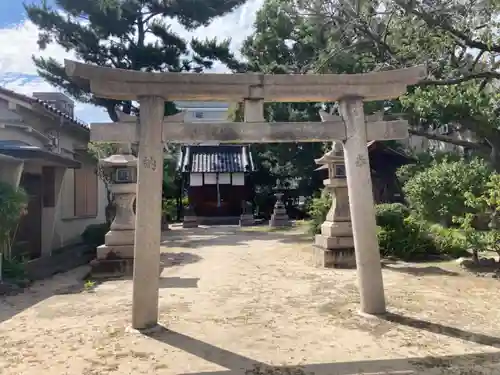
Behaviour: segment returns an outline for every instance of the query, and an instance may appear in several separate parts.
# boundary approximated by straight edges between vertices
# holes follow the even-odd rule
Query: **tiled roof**
[[[247,146],[224,145],[222,146],[186,146],[184,150],[180,155],[180,167],[182,172],[205,173],[228,173],[249,172],[254,170],[253,160],[250,152]]]
[[[37,98],[32,97],[12,91],[2,87],[0,87],[0,93],[28,103],[32,105],[39,105],[49,112],[57,115],[68,120],[72,124],[80,127],[86,130],[90,131],[89,125],[75,118],[70,116],[64,112],[58,109],[46,102]]]

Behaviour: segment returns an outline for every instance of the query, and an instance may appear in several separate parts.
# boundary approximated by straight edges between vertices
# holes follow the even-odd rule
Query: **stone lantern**
[[[123,153],[113,155],[101,160],[100,164],[110,178],[110,189],[114,199],[114,204],[116,211],[114,219],[110,226],[110,230],[105,236],[105,244],[97,247],[97,258],[92,265],[92,272],[99,275],[106,274],[115,274],[128,273],[131,269],[133,263],[134,253],[135,220],[134,203],[136,197],[137,181],[137,158],[128,151],[123,151]]]
[[[282,200],[284,194],[281,192],[276,192],[275,194],[276,200],[269,224],[270,228],[276,228],[289,227],[291,224],[288,216],[286,210],[285,206]]]
[[[332,195],[332,204],[328,213],[325,221],[321,226],[321,233],[315,236],[314,256],[316,265],[322,267],[333,267],[337,268],[354,267],[355,263],[354,245],[351,222],[348,191],[344,161],[343,148],[341,142],[335,141],[332,146],[332,150],[319,159],[315,160],[316,164],[328,166],[328,179],[324,180],[325,189]]]

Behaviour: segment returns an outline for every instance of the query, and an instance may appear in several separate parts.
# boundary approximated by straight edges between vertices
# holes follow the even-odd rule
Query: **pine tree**
[[[211,68],[214,62],[218,60],[225,64],[232,70],[239,70],[239,64],[229,50],[230,40],[218,41],[214,39],[199,40],[194,38],[189,41],[185,40],[171,30],[169,21],[175,19],[188,30],[207,25],[215,18],[227,14],[246,1],[243,0],[56,0],[57,8],[52,8],[43,1],[39,4],[24,5],[29,18],[39,29],[38,45],[42,51],[49,43],[57,43],[69,52],[73,52],[80,61],[100,66],[152,72],[199,72]],[[66,74],[62,63],[52,58],[33,57],[39,75],[52,85],[63,90],[77,100],[104,107],[113,121],[117,121],[116,108],[126,113],[135,113],[137,109],[132,102],[111,100],[98,98],[92,95],[89,87],[85,87],[70,80]],[[175,106],[171,103],[166,103],[166,114],[176,113]]]

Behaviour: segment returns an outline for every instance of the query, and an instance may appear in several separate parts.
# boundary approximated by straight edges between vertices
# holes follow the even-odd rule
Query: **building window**
[[[204,113],[200,111],[198,111],[194,113],[194,117],[198,119],[203,119],[204,117]]]
[[[98,214],[98,178],[96,172],[96,166],[82,163],[81,169],[74,169],[74,213],[75,217],[96,217]]]

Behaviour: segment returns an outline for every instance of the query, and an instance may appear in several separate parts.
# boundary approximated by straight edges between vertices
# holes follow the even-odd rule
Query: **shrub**
[[[464,236],[461,230],[456,228],[446,228],[438,224],[428,225],[428,230],[438,250],[441,254],[445,254],[455,258],[457,258],[468,255],[467,248],[467,244]]]
[[[10,258],[10,251],[12,246],[12,242],[20,219],[26,212],[27,202],[27,195],[22,189],[18,189],[6,183],[0,182],[0,252],[6,259]]]
[[[2,277],[7,280],[16,281],[23,280],[27,278],[27,274],[23,263],[17,260],[13,259],[8,259],[4,257],[2,261]]]
[[[171,221],[175,218],[177,217],[177,203],[176,199],[170,198],[166,199],[163,199],[162,204],[162,216],[167,218],[167,219]]]
[[[110,226],[106,223],[100,224],[92,224],[86,227],[81,236],[84,243],[95,247],[99,246],[105,243],[105,237],[106,233],[110,230]]]
[[[377,234],[381,255],[385,257],[392,257],[404,260],[411,260],[424,259],[431,255],[436,255],[438,251],[430,236],[428,234],[424,223],[409,214],[409,210],[403,204],[382,204],[376,206],[376,215],[377,225],[379,226]]]
[[[317,197],[314,197],[311,201],[308,209],[308,213],[311,219],[309,222],[309,234],[319,234],[321,231],[321,225],[325,220],[332,203],[332,199],[330,194],[325,191],[327,190],[322,190],[321,194]]]
[[[464,160],[452,161],[445,159],[439,162],[433,162],[430,167],[418,173],[407,181],[403,188],[407,199],[415,213],[427,221],[440,223],[446,226],[452,225],[453,216],[462,216],[472,209],[466,205],[466,192],[475,195],[480,195],[483,191],[491,173],[490,168],[482,161],[476,158],[468,162]]]
[[[394,203],[390,204],[380,204],[375,206],[376,216],[376,221],[377,225],[383,227],[398,228],[402,226],[405,218],[409,216],[410,212],[407,207],[400,203]]]
[[[401,204],[381,204],[376,206],[376,220],[379,227],[378,236],[380,250],[382,256],[399,258],[405,260],[421,260],[438,255],[448,255],[454,257],[459,257],[467,254],[466,249],[466,244],[464,237],[458,229],[445,228],[439,225],[430,225],[411,214],[408,208]]]

